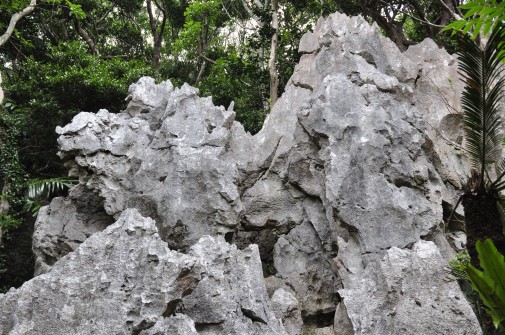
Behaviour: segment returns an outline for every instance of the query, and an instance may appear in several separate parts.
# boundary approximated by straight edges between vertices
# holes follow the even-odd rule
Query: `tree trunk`
[[[8,212],[10,207],[8,199],[7,194],[9,190],[9,183],[5,181],[4,180],[4,184],[0,194],[2,195],[0,198],[0,216],[6,215]],[[0,229],[0,248],[3,244],[3,234],[1,226]]]
[[[270,83],[270,109],[272,109],[276,102],[278,98],[278,93],[279,77],[276,64],[277,53],[279,32],[278,11],[278,7],[277,0],[271,0],[272,18],[272,22],[271,26],[274,32],[271,38],[271,43],[269,63]]]
[[[505,239],[499,211],[497,206],[498,196],[495,192],[467,192],[463,195],[462,202],[464,209],[466,227],[467,243],[467,247],[472,263],[475,267],[480,268],[478,257],[475,245],[478,240],[483,241],[490,238],[494,243],[499,252],[505,255]]]
[[[204,72],[206,68],[207,63],[204,59],[201,66],[199,70],[195,80],[195,86],[198,86],[203,76]]]
[[[74,26],[77,32],[81,37],[87,43],[92,55],[99,55],[99,52],[93,40],[90,36],[82,27],[79,22],[77,18],[74,18]]]
[[[149,21],[149,25],[151,29],[151,33],[153,37],[153,54],[151,66],[153,71],[157,72],[159,65],[161,57],[161,50],[163,41],[163,37],[167,18],[166,8],[158,7],[157,8],[161,13],[161,23],[158,22],[153,9],[151,0],[146,0],[146,6],[148,14]],[[154,3],[158,6],[156,2]]]
[[[161,36],[155,35],[153,39],[154,40],[153,55],[151,67],[155,72],[158,70],[161,57],[161,52],[162,40]]]
[[[0,75],[0,106],[3,102],[4,94],[2,88],[2,81],[1,72]]]

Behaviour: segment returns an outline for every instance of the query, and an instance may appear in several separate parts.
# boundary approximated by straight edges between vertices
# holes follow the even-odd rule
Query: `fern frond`
[[[466,85],[462,94],[463,117],[464,127],[467,143],[467,149],[470,154],[470,159],[473,166],[478,172],[481,179],[480,186],[485,187],[486,166],[495,163],[498,159],[502,148],[500,131],[501,121],[498,108],[500,100],[502,99],[505,86],[505,80],[502,75],[503,71],[503,62],[505,58],[505,53],[499,49],[504,47],[502,41],[505,36],[505,25],[501,23],[496,25],[487,43],[483,49],[469,38],[463,38],[461,42],[461,51],[459,55],[459,71]],[[496,179],[495,183],[500,182]]]

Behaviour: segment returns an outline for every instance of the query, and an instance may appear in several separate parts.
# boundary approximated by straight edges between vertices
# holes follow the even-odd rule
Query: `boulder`
[[[282,321],[287,333],[291,335],[301,335],[303,323],[298,301],[291,293],[287,291],[282,288],[278,288],[274,293],[271,299],[272,307],[276,317]]]
[[[128,209],[121,214],[117,221],[102,231],[95,233],[76,249],[56,262],[50,272],[38,276],[21,287],[0,295],[0,334],[8,334],[203,334],[287,334],[271,308],[263,278],[257,246],[251,246],[242,251],[218,238],[203,236],[185,255],[170,249],[160,237],[153,219],[142,217],[136,209]]]

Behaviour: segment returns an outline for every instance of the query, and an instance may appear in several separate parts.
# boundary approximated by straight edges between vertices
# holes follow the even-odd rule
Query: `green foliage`
[[[0,186],[7,184],[9,185],[7,194],[2,194],[3,198],[7,197],[11,207],[20,207],[23,202],[25,183],[27,179],[27,175],[20,161],[19,149],[19,142],[26,132],[27,122],[24,114],[18,111],[12,103],[7,103],[0,109]],[[13,222],[11,219],[7,221]],[[8,226],[12,228],[11,224]]]
[[[85,19],[86,15],[81,6],[72,1],[68,0],[40,0],[38,5],[45,3],[53,5],[60,5],[68,8],[70,15],[74,16],[79,19]],[[12,14],[20,11],[30,5],[30,0],[3,0],[0,4],[0,11],[5,11]]]
[[[47,198],[56,192],[61,191],[67,188],[71,188],[77,184],[77,180],[67,179],[69,178],[52,178],[50,179],[33,179],[28,182],[28,198],[34,199],[43,197]]]
[[[150,67],[144,62],[135,59],[126,61],[118,58],[104,60],[89,53],[83,43],[75,41],[48,48],[47,61],[37,60],[33,57],[27,58],[13,76],[13,82],[6,82],[5,89],[10,99],[17,102],[17,113],[25,124],[21,128],[23,135],[20,139],[18,148],[22,164],[34,175],[54,176],[62,175],[64,170],[59,159],[56,155],[57,150],[55,128],[70,122],[71,118],[81,111],[95,112],[102,108],[106,108],[113,112],[117,112],[126,107],[125,97],[127,93],[129,85],[142,76],[152,74]]]
[[[67,6],[68,6],[70,14],[70,15],[75,17],[78,19],[83,19],[87,16],[86,15],[81,6],[82,5],[72,3],[71,1],[67,0],[65,0],[66,7]]]
[[[505,170],[493,181],[488,180],[487,167],[497,162],[502,149],[500,128],[501,122],[498,105],[504,94],[505,79],[502,75],[503,70],[502,63],[505,59],[503,39],[505,35],[505,24],[499,24],[495,28],[483,50],[475,43],[467,38],[461,39],[461,47],[459,67],[462,76],[466,83],[461,100],[463,109],[464,127],[468,150],[473,167],[478,171],[480,180],[478,188],[499,191],[505,189],[505,183],[502,179],[505,175]]]
[[[221,1],[217,0],[211,0],[207,1],[201,0],[197,0],[190,3],[184,12],[185,22],[183,30],[179,33],[179,37],[174,44],[174,52],[177,54],[184,53],[189,57],[193,57],[209,48],[212,41],[217,43],[219,36],[216,32],[225,22],[224,14],[221,9]]]
[[[478,0],[466,3],[460,6],[461,9],[466,10],[465,14],[462,20],[457,20],[446,26],[443,30],[453,30],[453,33],[461,31],[464,34],[471,32],[472,39],[475,39],[481,31],[486,35],[496,26],[501,22],[505,21],[505,2],[494,0]]]
[[[476,247],[479,255],[480,265],[483,271],[479,270],[470,264],[468,265],[467,270],[469,278],[472,283],[472,287],[479,295],[485,306],[485,310],[491,317],[495,327],[501,331],[505,331],[505,264],[504,257],[497,250],[492,241],[488,239],[484,242],[478,241]]]
[[[42,200],[48,200],[56,194],[72,187],[76,185],[78,181],[66,178],[51,178],[49,179],[33,179],[28,182],[28,193],[24,208],[28,211],[30,211],[35,215],[37,214],[42,205]]]
[[[467,251],[457,253],[454,257],[449,263],[450,273],[453,277],[459,280],[468,280],[467,268],[470,263],[470,256],[469,256]]]
[[[215,104],[227,107],[234,101],[234,110],[237,114],[237,120],[243,123],[244,127],[250,132],[255,133],[261,129],[266,112],[263,102],[268,95],[268,88],[265,84],[268,80],[268,73],[260,69],[257,64],[248,60],[246,55],[242,56],[236,53],[230,52],[227,56],[218,59],[210,71],[208,76],[204,78],[200,86],[202,95],[211,95]]]
[[[8,193],[0,194],[0,201],[8,201],[11,212],[0,214],[0,228],[4,233],[8,231],[16,228],[22,224],[21,215],[19,211],[22,206],[24,198],[25,183],[27,178],[27,175],[20,161],[18,146],[18,142],[23,135],[26,125],[26,120],[23,114],[18,112],[12,103],[7,103],[2,107],[0,107],[0,190]],[[8,185],[5,190],[4,185]]]
[[[125,61],[119,58],[113,58],[105,61],[88,53],[87,49],[83,43],[76,41],[74,42],[63,43],[49,49],[50,61],[42,63],[31,58],[27,60],[27,70],[22,72],[29,78],[31,87],[42,87],[53,91],[52,96],[57,94],[57,98],[64,106],[74,106],[87,111],[96,111],[100,105],[113,111],[118,111],[125,107],[124,97],[126,96],[129,85],[142,76],[151,74],[149,67],[143,62],[136,60]],[[40,80],[34,76],[38,73],[45,76]]]
[[[1,214],[0,217],[0,228],[2,231],[6,231],[14,229],[18,227],[22,224],[22,220],[11,215],[5,214]]]

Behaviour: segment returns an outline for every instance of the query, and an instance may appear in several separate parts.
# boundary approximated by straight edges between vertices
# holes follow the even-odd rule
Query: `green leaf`
[[[469,2],[460,6],[461,9],[468,9],[472,8],[476,6],[479,6],[481,3],[477,1],[471,1],[473,2]]]
[[[476,13],[481,10],[481,6],[472,6],[474,7],[470,7],[468,11],[465,13],[464,18],[466,19],[473,16]]]
[[[478,21],[475,25],[474,30],[472,34],[472,39],[475,39],[478,35],[480,31],[483,24],[483,21]]]
[[[503,95],[502,93],[505,87],[505,80],[500,77],[501,69],[501,63],[504,59],[500,54],[501,41],[505,30],[504,23],[499,23],[493,31],[484,49],[465,36],[460,42],[461,47],[459,67],[459,72],[467,83],[462,94],[461,101],[463,109],[464,129],[467,142],[466,148],[470,154],[470,158],[474,169],[479,172],[481,188],[485,186],[486,169],[490,164],[494,164],[499,158],[502,148],[499,128],[501,124],[501,117],[497,106]],[[502,187],[500,177],[491,183],[491,187]]]
[[[484,28],[483,33],[484,35],[488,35],[491,30],[491,26],[492,27],[494,22],[492,21],[487,21]]]
[[[50,179],[33,179],[29,181],[28,186],[28,198],[32,199],[43,198],[48,198],[58,190],[63,190],[66,188],[70,188],[76,185],[78,181],[64,178],[52,178]]]
[[[85,12],[82,9],[81,5],[72,3],[71,1],[67,0],[66,1],[67,6],[70,8],[70,14],[74,16],[78,19],[84,19],[86,16]]]
[[[479,257],[480,264],[483,270],[482,272],[470,264],[467,266],[467,272],[473,288],[479,295],[486,308],[486,312],[490,315],[496,328],[503,328],[505,317],[505,264],[504,257],[497,250],[492,241],[488,239],[483,243],[477,240],[476,247]]]
[[[463,34],[467,34],[473,26],[474,25],[470,22],[469,22],[463,27],[462,32]]]
[[[505,265],[504,256],[500,254],[490,239],[481,244],[481,241],[477,241],[476,248],[479,254],[479,258],[480,264],[483,269],[493,281],[501,290],[501,291],[505,292]]]

